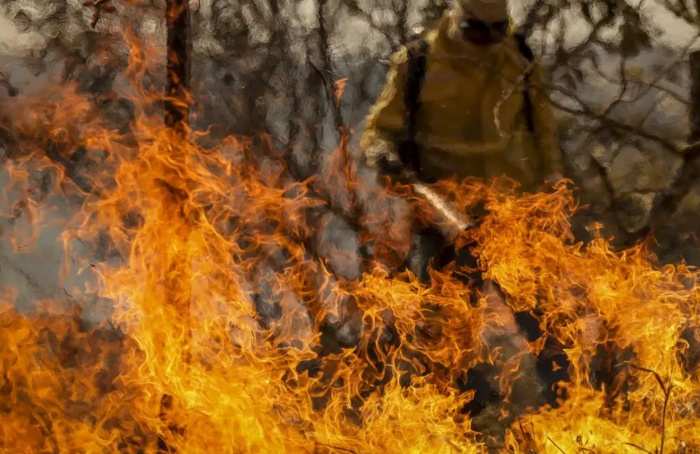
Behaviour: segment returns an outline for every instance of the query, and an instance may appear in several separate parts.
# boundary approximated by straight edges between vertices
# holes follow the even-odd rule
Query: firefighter
[[[393,55],[385,86],[367,119],[360,145],[364,152],[365,164],[389,175],[407,164],[423,180],[428,182],[451,177],[476,177],[491,178],[505,175],[519,182],[524,190],[537,190],[544,182],[560,179],[561,159],[555,136],[553,113],[544,89],[541,67],[534,61],[522,38],[510,32],[510,22],[506,0],[455,0],[436,28],[428,32],[416,47],[425,46],[420,56],[420,50],[407,46]],[[423,61],[421,69],[414,64],[421,56]]]
[[[555,138],[555,121],[545,90],[543,73],[522,37],[511,31],[507,0],[455,0],[437,26],[393,55],[384,88],[369,114],[360,143],[366,165],[385,175],[395,176],[409,172],[423,182],[434,182],[441,179],[473,177],[490,178],[506,176],[520,183],[522,191],[536,191],[561,179],[561,157]],[[500,321],[484,331],[488,343],[502,353],[503,359],[521,357],[520,370],[523,378],[514,385],[507,411],[514,417],[526,407],[541,405],[545,386],[538,376],[534,356],[525,354],[528,348],[512,314],[492,282],[486,282],[483,286],[488,311]],[[483,371],[473,370],[468,373],[463,387],[476,391],[476,398],[471,405],[474,427],[497,440],[503,440],[505,420],[501,422],[504,397],[496,382],[498,371],[485,364]],[[423,280],[428,280],[426,260],[439,255],[445,244],[437,231],[429,229],[420,233],[413,251],[421,252],[409,258],[408,267]]]

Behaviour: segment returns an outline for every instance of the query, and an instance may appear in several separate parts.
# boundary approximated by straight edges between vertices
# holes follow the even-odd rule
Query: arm
[[[371,110],[367,118],[363,134],[360,141],[360,147],[363,153],[365,163],[368,167],[380,170],[387,163],[391,166],[400,166],[400,160],[398,156],[397,144],[405,125],[407,115],[404,103],[404,96],[407,68],[407,52],[405,48],[393,54],[383,90]]]
[[[533,108],[533,116],[537,145],[540,149],[543,158],[545,174],[549,180],[555,178],[560,178],[563,171],[561,151],[558,143],[556,131],[556,123],[553,108],[546,92],[544,75],[541,67],[536,64],[533,69],[531,76],[531,93]]]

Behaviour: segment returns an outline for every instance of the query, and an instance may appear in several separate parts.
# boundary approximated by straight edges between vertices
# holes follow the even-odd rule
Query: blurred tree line
[[[660,250],[671,260],[695,248],[687,246],[698,228],[692,219],[700,208],[700,188],[692,177],[697,160],[683,155],[689,133],[690,79],[688,75],[688,57],[700,33],[697,1],[667,0],[662,2],[609,0],[548,0],[514,3],[516,24],[526,35],[549,75],[548,90],[559,113],[562,144],[568,176],[576,182],[582,203],[590,206],[576,218],[581,238],[588,236],[585,227],[593,220],[604,222],[606,235],[613,235],[622,244],[629,244],[653,228],[661,240]],[[229,134],[251,137],[264,155],[266,147],[283,153],[291,175],[298,181],[323,172],[328,156],[340,144],[339,126],[360,133],[364,116],[381,87],[390,54],[422,28],[433,26],[448,6],[450,1],[388,0],[198,0],[189,3],[189,85],[193,95],[192,128],[209,130],[210,146]],[[9,66],[2,76],[5,100],[20,92],[27,75],[58,74],[63,82],[74,82],[90,95],[106,119],[125,129],[134,113],[128,100],[116,95],[132,51],[122,38],[126,29],[141,45],[166,49],[165,2],[161,0],[99,1],[84,4],[63,0],[1,0],[0,9],[33,44],[22,56],[21,71]],[[161,62],[142,75],[146,84],[165,87],[165,53]],[[683,42],[668,42],[661,16],[687,31]],[[666,194],[675,198],[661,217],[653,214]],[[333,97],[345,79],[342,101],[336,106]],[[357,162],[357,149],[350,147],[350,158]],[[353,213],[340,213],[346,225]],[[9,128],[4,128],[3,139],[9,143]]]

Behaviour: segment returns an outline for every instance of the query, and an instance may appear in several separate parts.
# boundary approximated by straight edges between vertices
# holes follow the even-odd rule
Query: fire
[[[15,293],[3,291],[0,317],[1,448],[3,452],[273,452],[481,452],[487,448],[464,409],[473,396],[458,385],[469,368],[483,362],[495,362],[501,372],[494,380],[511,393],[503,398],[504,449],[513,452],[694,452],[700,448],[700,424],[696,407],[700,386],[696,368],[688,362],[689,336],[698,325],[698,272],[683,265],[658,267],[644,245],[618,252],[602,237],[586,247],[573,242],[568,218],[577,208],[571,190],[563,186],[548,194],[517,196],[506,183],[451,182],[435,185],[464,211],[481,199],[492,214],[461,240],[474,240],[486,276],[499,283],[512,310],[536,313],[543,336],[519,347],[523,352],[504,361],[490,343],[496,334],[508,332],[509,314],[492,310],[485,295],[475,307],[470,302],[475,291],[446,272],[435,272],[429,287],[406,275],[393,275],[378,263],[355,281],[339,279],[314,251],[314,211],[326,205],[316,181],[294,182],[275,156],[258,156],[245,139],[231,137],[214,147],[205,147],[197,133],[185,138],[166,128],[157,112],[158,90],[141,84],[151,50],[132,46],[128,97],[138,115],[126,130],[103,121],[90,98],[69,85],[53,87],[40,98],[17,96],[5,128],[13,132],[18,151],[7,164],[3,205],[12,224],[2,235],[19,249],[32,244],[41,228],[54,221],[45,201],[50,193],[83,204],[78,214],[62,223],[66,277],[75,272],[88,276],[85,287],[65,290],[77,300],[93,293],[111,302],[108,318],[97,328],[86,327],[79,313],[54,300],[38,301],[31,314],[14,309]],[[559,384],[559,405],[506,414],[518,405],[516,378],[527,373],[523,354],[538,353],[553,340],[569,358],[569,382]],[[365,214],[367,224],[389,228],[370,232],[380,252],[399,249],[406,226],[390,222],[386,211]],[[347,345],[329,346],[323,336],[330,326],[355,326]],[[69,164],[79,149],[87,170],[76,175]],[[330,160],[338,178],[356,175],[342,167],[345,159]],[[352,199],[343,192],[331,195],[347,210]],[[378,206],[386,202],[387,194],[363,194]],[[600,360],[610,369],[609,377],[595,377]],[[49,182],[37,193],[37,174]]]

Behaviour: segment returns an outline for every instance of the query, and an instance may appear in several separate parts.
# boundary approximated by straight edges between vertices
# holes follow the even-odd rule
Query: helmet
[[[509,20],[508,0],[455,0],[455,5],[461,12],[462,19],[475,19],[487,23],[497,23]]]

